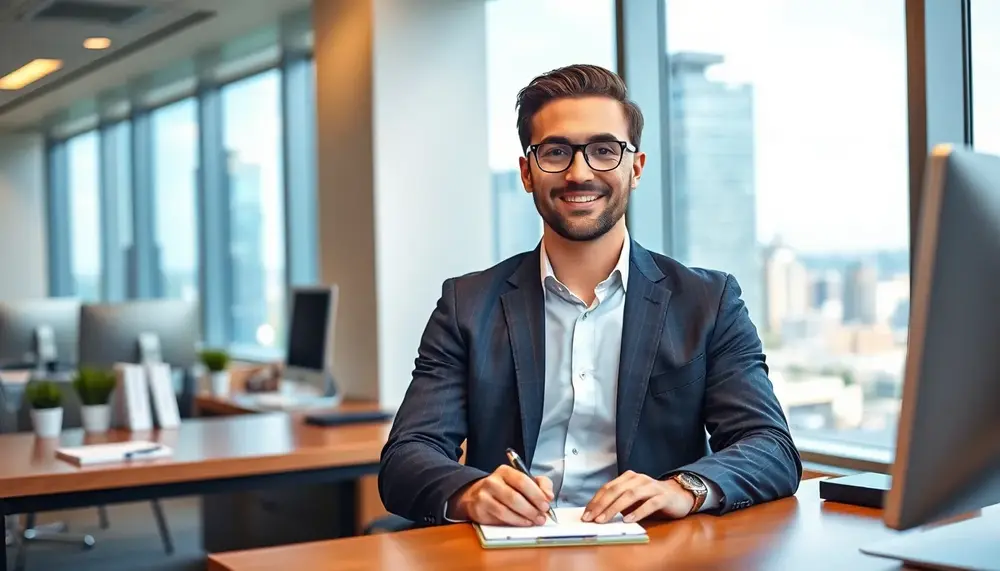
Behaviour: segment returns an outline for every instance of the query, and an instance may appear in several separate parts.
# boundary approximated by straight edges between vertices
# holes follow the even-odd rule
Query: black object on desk
[[[841,503],[873,508],[882,509],[885,493],[891,488],[891,476],[869,472],[820,481],[819,486],[820,499]]]
[[[309,414],[305,416],[305,423],[318,426],[335,426],[371,422],[378,422],[390,420],[393,415],[384,411],[353,411],[349,412],[339,411],[316,413]]]

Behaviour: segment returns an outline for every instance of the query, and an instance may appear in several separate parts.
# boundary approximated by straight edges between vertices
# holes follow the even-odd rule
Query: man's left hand
[[[626,522],[639,521],[653,514],[657,514],[670,518],[680,518],[689,514],[694,504],[695,499],[692,493],[686,490],[672,479],[663,481],[630,471],[627,471],[615,479],[601,487],[586,507],[581,521],[603,523],[610,521],[617,513],[624,513]]]

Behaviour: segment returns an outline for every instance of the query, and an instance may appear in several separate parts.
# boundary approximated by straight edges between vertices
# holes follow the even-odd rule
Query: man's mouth
[[[601,198],[603,195],[595,194],[577,194],[565,194],[559,197],[562,201],[573,203],[588,203],[593,202]]]

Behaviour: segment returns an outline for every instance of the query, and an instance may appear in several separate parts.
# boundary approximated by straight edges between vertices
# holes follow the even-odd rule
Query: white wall
[[[0,300],[46,297],[48,289],[47,248],[46,240],[45,145],[41,135],[0,135]]]
[[[314,0],[317,78],[321,277],[341,285],[341,307],[336,336],[335,372],[348,397],[376,398],[387,408],[397,407],[410,381],[419,340],[446,278],[487,267],[492,259],[492,225],[488,161],[485,2],[459,0]]]

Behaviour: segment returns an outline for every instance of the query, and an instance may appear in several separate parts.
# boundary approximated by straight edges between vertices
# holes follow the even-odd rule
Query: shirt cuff
[[[696,476],[708,487],[708,492],[704,501],[698,512],[703,512],[709,510],[713,510],[718,508],[722,495],[718,487],[715,483],[700,476]]]
[[[444,505],[443,517],[444,521],[451,523],[463,523],[468,520],[458,520],[452,519],[447,516],[448,512],[448,502],[446,501]]]

